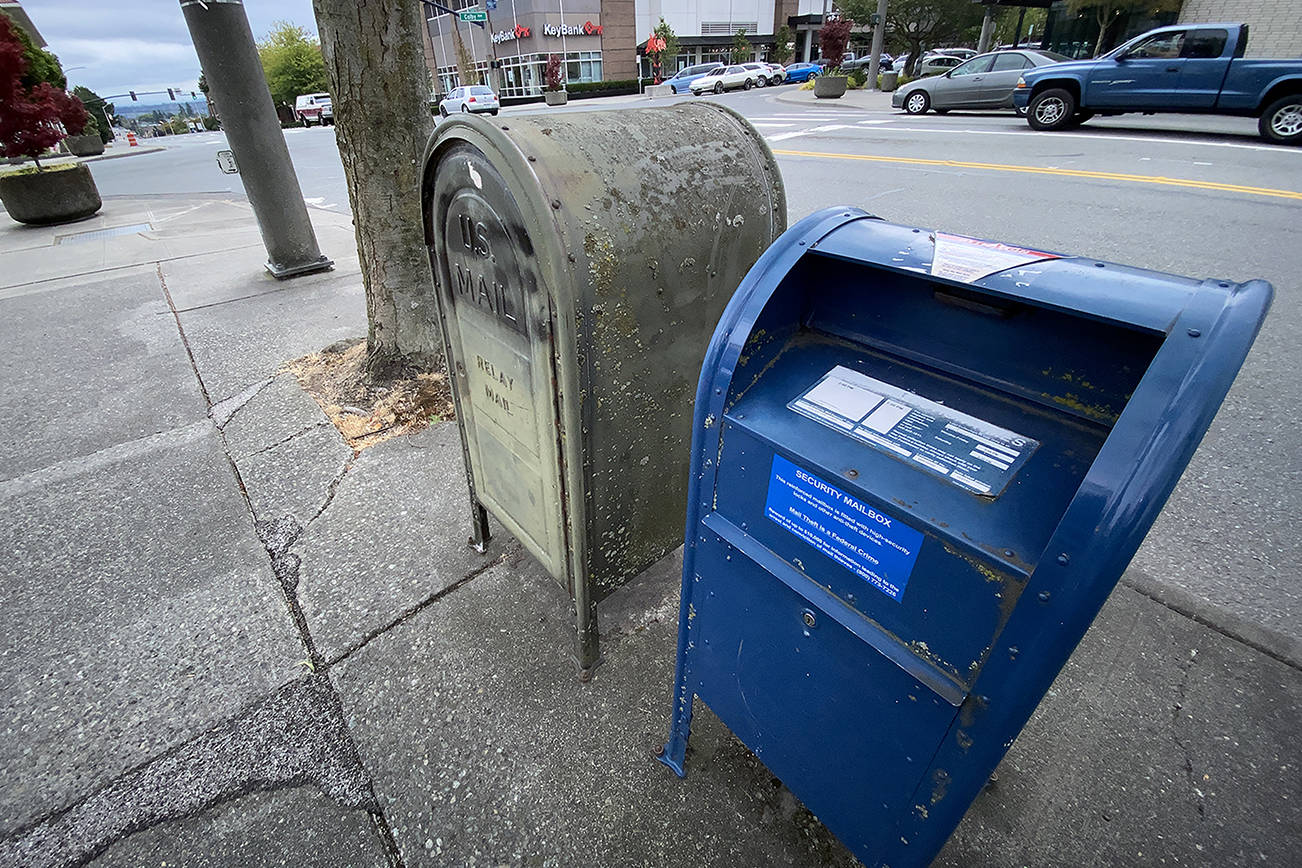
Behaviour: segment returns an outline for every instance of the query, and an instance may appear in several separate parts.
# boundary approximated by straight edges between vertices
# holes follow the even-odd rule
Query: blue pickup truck
[[[1095,59],[1054,64],[1027,71],[1014,88],[1013,101],[1020,114],[1024,109],[1029,126],[1037,130],[1059,130],[1073,127],[1096,115],[1167,112],[1216,114],[1258,117],[1260,135],[1271,143],[1302,145],[1302,59],[1243,59],[1249,31],[1246,24],[1220,23],[1164,27],[1148,32]]]

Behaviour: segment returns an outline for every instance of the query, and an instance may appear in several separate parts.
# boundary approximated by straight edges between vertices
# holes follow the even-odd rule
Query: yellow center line
[[[950,160],[802,151],[781,149],[774,149],[773,153],[777,155],[854,160],[876,162],[1036,174],[1153,184],[1229,192],[1302,201],[1302,192],[1198,180],[1108,172]]]

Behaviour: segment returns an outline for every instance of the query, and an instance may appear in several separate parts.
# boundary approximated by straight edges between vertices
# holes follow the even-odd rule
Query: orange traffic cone
[[[138,146],[138,142],[136,137],[133,132],[128,132],[127,135],[128,146],[133,147]]]

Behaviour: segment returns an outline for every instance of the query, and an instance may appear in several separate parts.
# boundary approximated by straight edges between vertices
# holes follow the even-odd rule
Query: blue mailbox
[[[925,865],[934,858],[1036,707],[1114,587],[1190,459],[1250,348],[1274,293],[1268,283],[1198,280],[893,224],[844,207],[815,214],[789,229],[752,268],[727,308],[709,347],[697,392],[673,718],[662,761],[683,776],[694,698],[699,697],[866,865]]]

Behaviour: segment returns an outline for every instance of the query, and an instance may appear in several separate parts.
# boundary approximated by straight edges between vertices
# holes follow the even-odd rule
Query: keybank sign
[[[544,36],[553,38],[601,35],[603,31],[603,26],[594,24],[590,21],[586,21],[583,26],[560,24],[544,24],[543,29]]]
[[[531,34],[530,28],[518,25],[512,30],[502,30],[492,34],[491,39],[494,44],[500,44],[504,42],[528,38]]]

